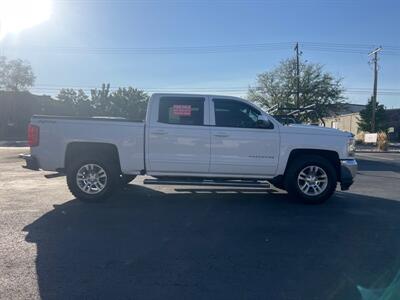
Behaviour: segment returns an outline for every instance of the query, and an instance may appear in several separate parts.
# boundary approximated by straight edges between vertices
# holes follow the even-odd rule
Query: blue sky
[[[368,47],[383,45],[384,49],[380,56],[380,75],[378,85],[382,92],[378,100],[388,107],[400,107],[400,1],[389,1],[295,0],[291,1],[259,0],[213,0],[166,0],[162,1],[108,0],[82,0],[54,1],[51,18],[46,22],[16,34],[6,36],[0,43],[1,52],[9,57],[18,57],[30,61],[37,76],[36,87],[31,90],[35,93],[56,94],[59,87],[82,87],[86,89],[108,82],[113,86],[125,86],[129,85],[151,91],[202,91],[223,94],[245,95],[247,86],[254,84],[257,74],[271,69],[284,59],[294,55],[293,46],[298,40],[303,53],[302,58],[325,65],[325,70],[343,79],[343,84],[351,93],[346,94],[351,103],[365,103],[372,89],[373,73],[368,63]],[[318,47],[311,47],[311,42],[318,43]],[[265,44],[257,49],[253,44]],[[332,43],[346,45],[333,47]],[[207,50],[196,48],[211,46]],[[188,50],[180,47],[196,47]],[[229,46],[222,49],[216,46]]]

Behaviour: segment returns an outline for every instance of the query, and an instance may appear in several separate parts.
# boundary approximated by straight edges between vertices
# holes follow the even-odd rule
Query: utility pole
[[[373,87],[372,106],[372,115],[371,126],[371,130],[374,134],[376,127],[376,119],[375,115],[377,98],[377,90],[378,70],[378,54],[382,49],[382,47],[379,47],[374,50],[368,54],[369,56],[373,55],[373,57],[372,61],[374,64],[374,80]]]
[[[296,91],[296,104],[298,110],[300,107],[300,77],[299,60],[299,45],[297,41],[295,48],[294,49],[296,52],[296,86],[297,84]]]

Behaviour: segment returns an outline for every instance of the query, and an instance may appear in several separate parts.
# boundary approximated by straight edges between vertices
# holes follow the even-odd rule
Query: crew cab
[[[255,185],[268,181],[280,189],[286,190],[290,195],[309,203],[320,203],[326,200],[334,193],[339,182],[342,190],[347,190],[353,182],[357,169],[357,163],[354,158],[354,140],[352,134],[329,128],[293,124],[285,127],[253,103],[237,97],[189,94],[153,94],[149,101],[145,121],[137,122],[120,118],[83,118],[48,116],[33,116],[28,131],[30,154],[24,156],[28,169],[54,171],[66,175],[68,187],[76,198],[88,201],[95,201],[109,197],[120,187],[138,175],[153,176],[158,184],[207,184],[232,185],[239,184]]]

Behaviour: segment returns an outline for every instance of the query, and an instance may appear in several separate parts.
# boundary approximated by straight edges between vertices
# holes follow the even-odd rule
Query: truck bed
[[[64,168],[65,160],[65,154],[69,145],[75,142],[100,143],[116,145],[123,173],[130,174],[139,174],[144,168],[144,128],[145,126],[143,121],[134,121],[122,118],[104,117],[76,117],[54,116],[46,116],[34,115],[31,120],[31,125],[36,125],[40,127],[40,145],[31,149],[31,154],[36,158],[41,169],[50,171],[54,171]]]

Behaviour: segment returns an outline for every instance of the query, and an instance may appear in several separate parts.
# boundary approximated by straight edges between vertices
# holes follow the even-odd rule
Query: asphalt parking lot
[[[75,200],[67,190],[64,178],[44,179],[43,173],[21,169],[22,161],[16,157],[25,148],[0,148],[0,299],[71,299],[75,298],[98,299],[362,299],[400,299],[400,154],[384,154],[362,153],[358,155],[359,173],[354,186],[347,192],[339,192],[326,204],[315,206],[303,205],[274,189],[264,190],[144,186],[137,180],[116,196],[105,203],[87,204]]]

